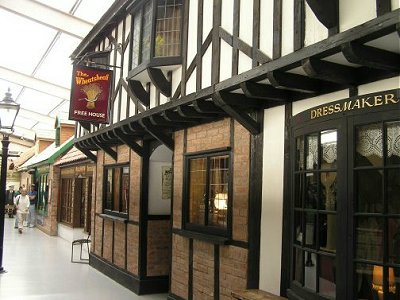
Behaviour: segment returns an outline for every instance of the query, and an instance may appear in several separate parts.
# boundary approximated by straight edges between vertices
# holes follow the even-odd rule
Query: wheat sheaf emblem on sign
[[[98,98],[102,91],[102,88],[98,85],[94,83],[92,83],[83,87],[82,87],[81,91],[86,94],[86,98],[81,99],[87,101],[87,103],[86,107],[89,109],[94,109],[95,107],[95,103],[98,99]]]

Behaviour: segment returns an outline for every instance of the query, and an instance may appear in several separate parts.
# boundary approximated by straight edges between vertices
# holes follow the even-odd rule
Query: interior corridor
[[[74,300],[98,300],[105,299],[122,300],[126,299],[133,300],[151,300],[166,299],[168,294],[147,295],[139,296],[110,279],[87,264],[70,263],[71,243],[58,237],[50,237],[37,229],[24,227],[24,234],[19,234],[17,229],[14,229],[14,220],[6,217],[5,221],[3,255],[3,267],[7,272],[0,275],[0,299],[5,300],[13,299],[24,300],[38,299],[43,300],[59,300],[63,299]],[[75,249],[79,254],[79,246]]]

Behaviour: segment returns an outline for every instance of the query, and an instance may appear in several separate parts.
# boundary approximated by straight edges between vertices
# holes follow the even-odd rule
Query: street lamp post
[[[8,91],[5,95],[4,99],[0,103],[0,128],[2,131],[3,136],[2,145],[1,166],[0,181],[0,274],[6,272],[3,267],[3,253],[4,231],[5,201],[6,203],[6,189],[7,169],[8,147],[10,142],[9,139],[9,135],[12,133],[15,120],[19,111],[20,105],[13,100],[11,96],[10,89]]]

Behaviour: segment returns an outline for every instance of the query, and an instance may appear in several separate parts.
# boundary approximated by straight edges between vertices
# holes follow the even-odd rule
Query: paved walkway
[[[70,263],[71,247],[70,243],[58,237],[51,237],[35,228],[24,228],[24,233],[20,235],[14,227],[14,220],[5,217],[5,229],[3,261],[3,267],[8,272],[0,275],[0,300],[7,300],[93,300],[159,300],[168,298],[166,294],[149,295],[139,296],[122,286],[86,264]]]

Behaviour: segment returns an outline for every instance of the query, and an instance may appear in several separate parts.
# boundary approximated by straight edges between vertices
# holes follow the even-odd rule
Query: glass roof
[[[2,100],[9,87],[14,100],[21,105],[20,110],[15,123],[14,134],[25,138],[32,139],[37,135],[52,136],[56,116],[66,119],[69,108],[69,93],[71,82],[72,65],[69,57],[81,41],[74,32],[68,32],[68,22],[82,22],[82,27],[88,29],[86,34],[116,0],[38,0],[34,1],[26,0],[32,3],[34,12],[24,10],[21,5],[14,7],[0,1],[0,35],[3,42],[0,54],[0,96]],[[67,15],[64,23],[57,28],[53,25],[46,23],[46,19],[54,19],[60,11]],[[43,11],[49,14],[43,19]]]

